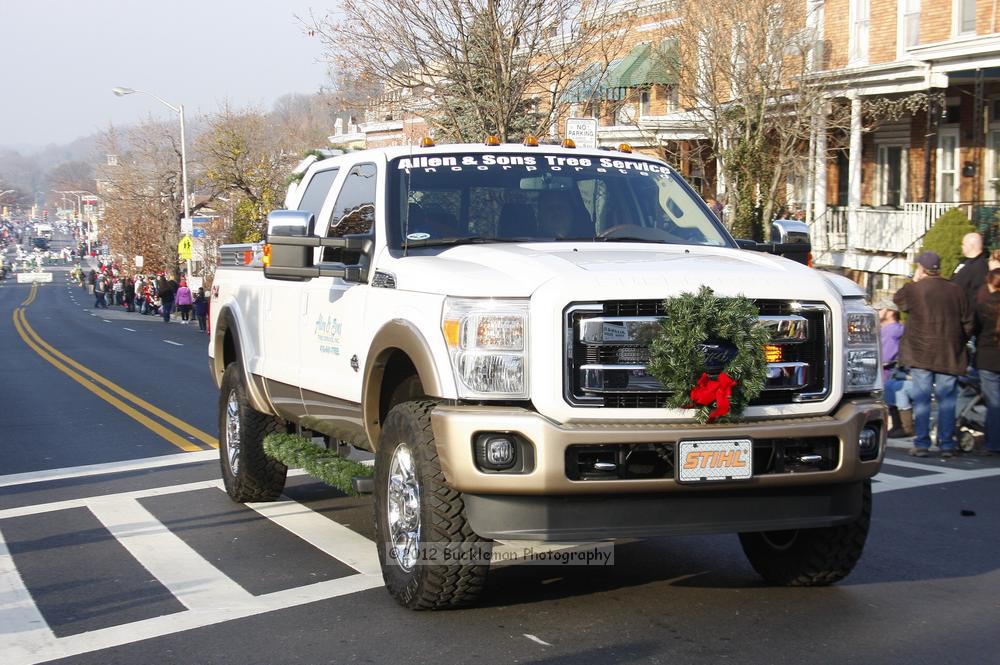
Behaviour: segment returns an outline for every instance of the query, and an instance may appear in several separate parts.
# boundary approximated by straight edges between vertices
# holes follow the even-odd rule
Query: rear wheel
[[[236,502],[272,501],[277,499],[283,490],[288,469],[284,464],[267,456],[263,448],[263,440],[268,434],[285,431],[285,424],[283,420],[257,411],[250,405],[243,382],[243,373],[240,363],[234,362],[226,367],[221,383],[219,412],[220,462],[226,493]]]
[[[847,524],[823,528],[741,533],[739,537],[744,552],[754,569],[769,583],[786,586],[821,586],[835,583],[850,574],[862,554],[870,523],[872,500],[870,480],[865,480],[860,488],[863,495],[862,513],[856,520]]]
[[[410,609],[443,609],[471,604],[479,597],[487,577],[492,543],[477,536],[466,521],[461,493],[448,487],[440,467],[429,415],[436,404],[428,400],[402,402],[391,409],[382,426],[375,468],[374,517],[378,552],[387,591],[403,606]]]

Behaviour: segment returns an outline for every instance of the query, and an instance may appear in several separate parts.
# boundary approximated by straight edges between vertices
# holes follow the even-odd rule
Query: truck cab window
[[[339,169],[328,169],[328,170],[317,172],[308,183],[306,189],[300,202],[297,207],[298,210],[307,210],[311,212],[318,218],[323,205],[337,176]]]
[[[375,164],[360,164],[351,168],[339,193],[330,218],[327,237],[340,237],[351,234],[371,234],[374,226],[377,177],[377,170]],[[356,262],[357,257],[348,257],[338,248],[325,248],[322,261],[334,261],[348,263]]]

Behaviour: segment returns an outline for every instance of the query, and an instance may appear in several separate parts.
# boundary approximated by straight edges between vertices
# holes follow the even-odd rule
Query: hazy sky
[[[311,7],[319,16],[335,5],[331,0],[0,0],[0,146],[42,145],[65,142],[107,128],[109,124],[127,125],[149,117],[169,118],[174,114],[150,97],[138,94],[119,98],[110,92],[117,85],[150,91],[176,106],[183,103],[187,117],[217,110],[226,100],[238,107],[252,105],[267,110],[283,93],[313,93],[327,81],[318,38],[307,37],[294,15],[307,18]]]

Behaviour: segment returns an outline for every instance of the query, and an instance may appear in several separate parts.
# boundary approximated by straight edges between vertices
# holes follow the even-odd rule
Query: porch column
[[[862,117],[860,96],[854,93],[851,97],[851,110],[849,162],[848,197],[848,235],[858,222],[858,210],[861,204],[862,143]]]
[[[824,217],[827,211],[827,120],[825,111],[817,114],[815,125],[816,129],[815,138],[813,203],[814,209],[814,219],[824,225],[828,224]]]

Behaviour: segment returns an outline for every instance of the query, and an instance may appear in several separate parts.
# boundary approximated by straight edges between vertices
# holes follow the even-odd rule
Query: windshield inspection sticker
[[[559,155],[503,155],[484,154],[454,156],[401,158],[397,162],[397,169],[407,171],[420,169],[428,173],[437,172],[438,168],[453,171],[462,171],[468,168],[480,171],[488,171],[495,168],[506,171],[516,167],[521,167],[528,172],[538,171],[540,166],[546,166],[548,171],[555,172],[563,170],[583,171],[592,169],[599,173],[615,170],[623,172],[655,173],[669,175],[669,167],[651,162],[636,160],[628,160],[604,157],[594,158]]]
[[[408,240],[424,240],[430,238],[430,234],[423,232],[413,232],[415,233],[410,233],[406,236]]]

